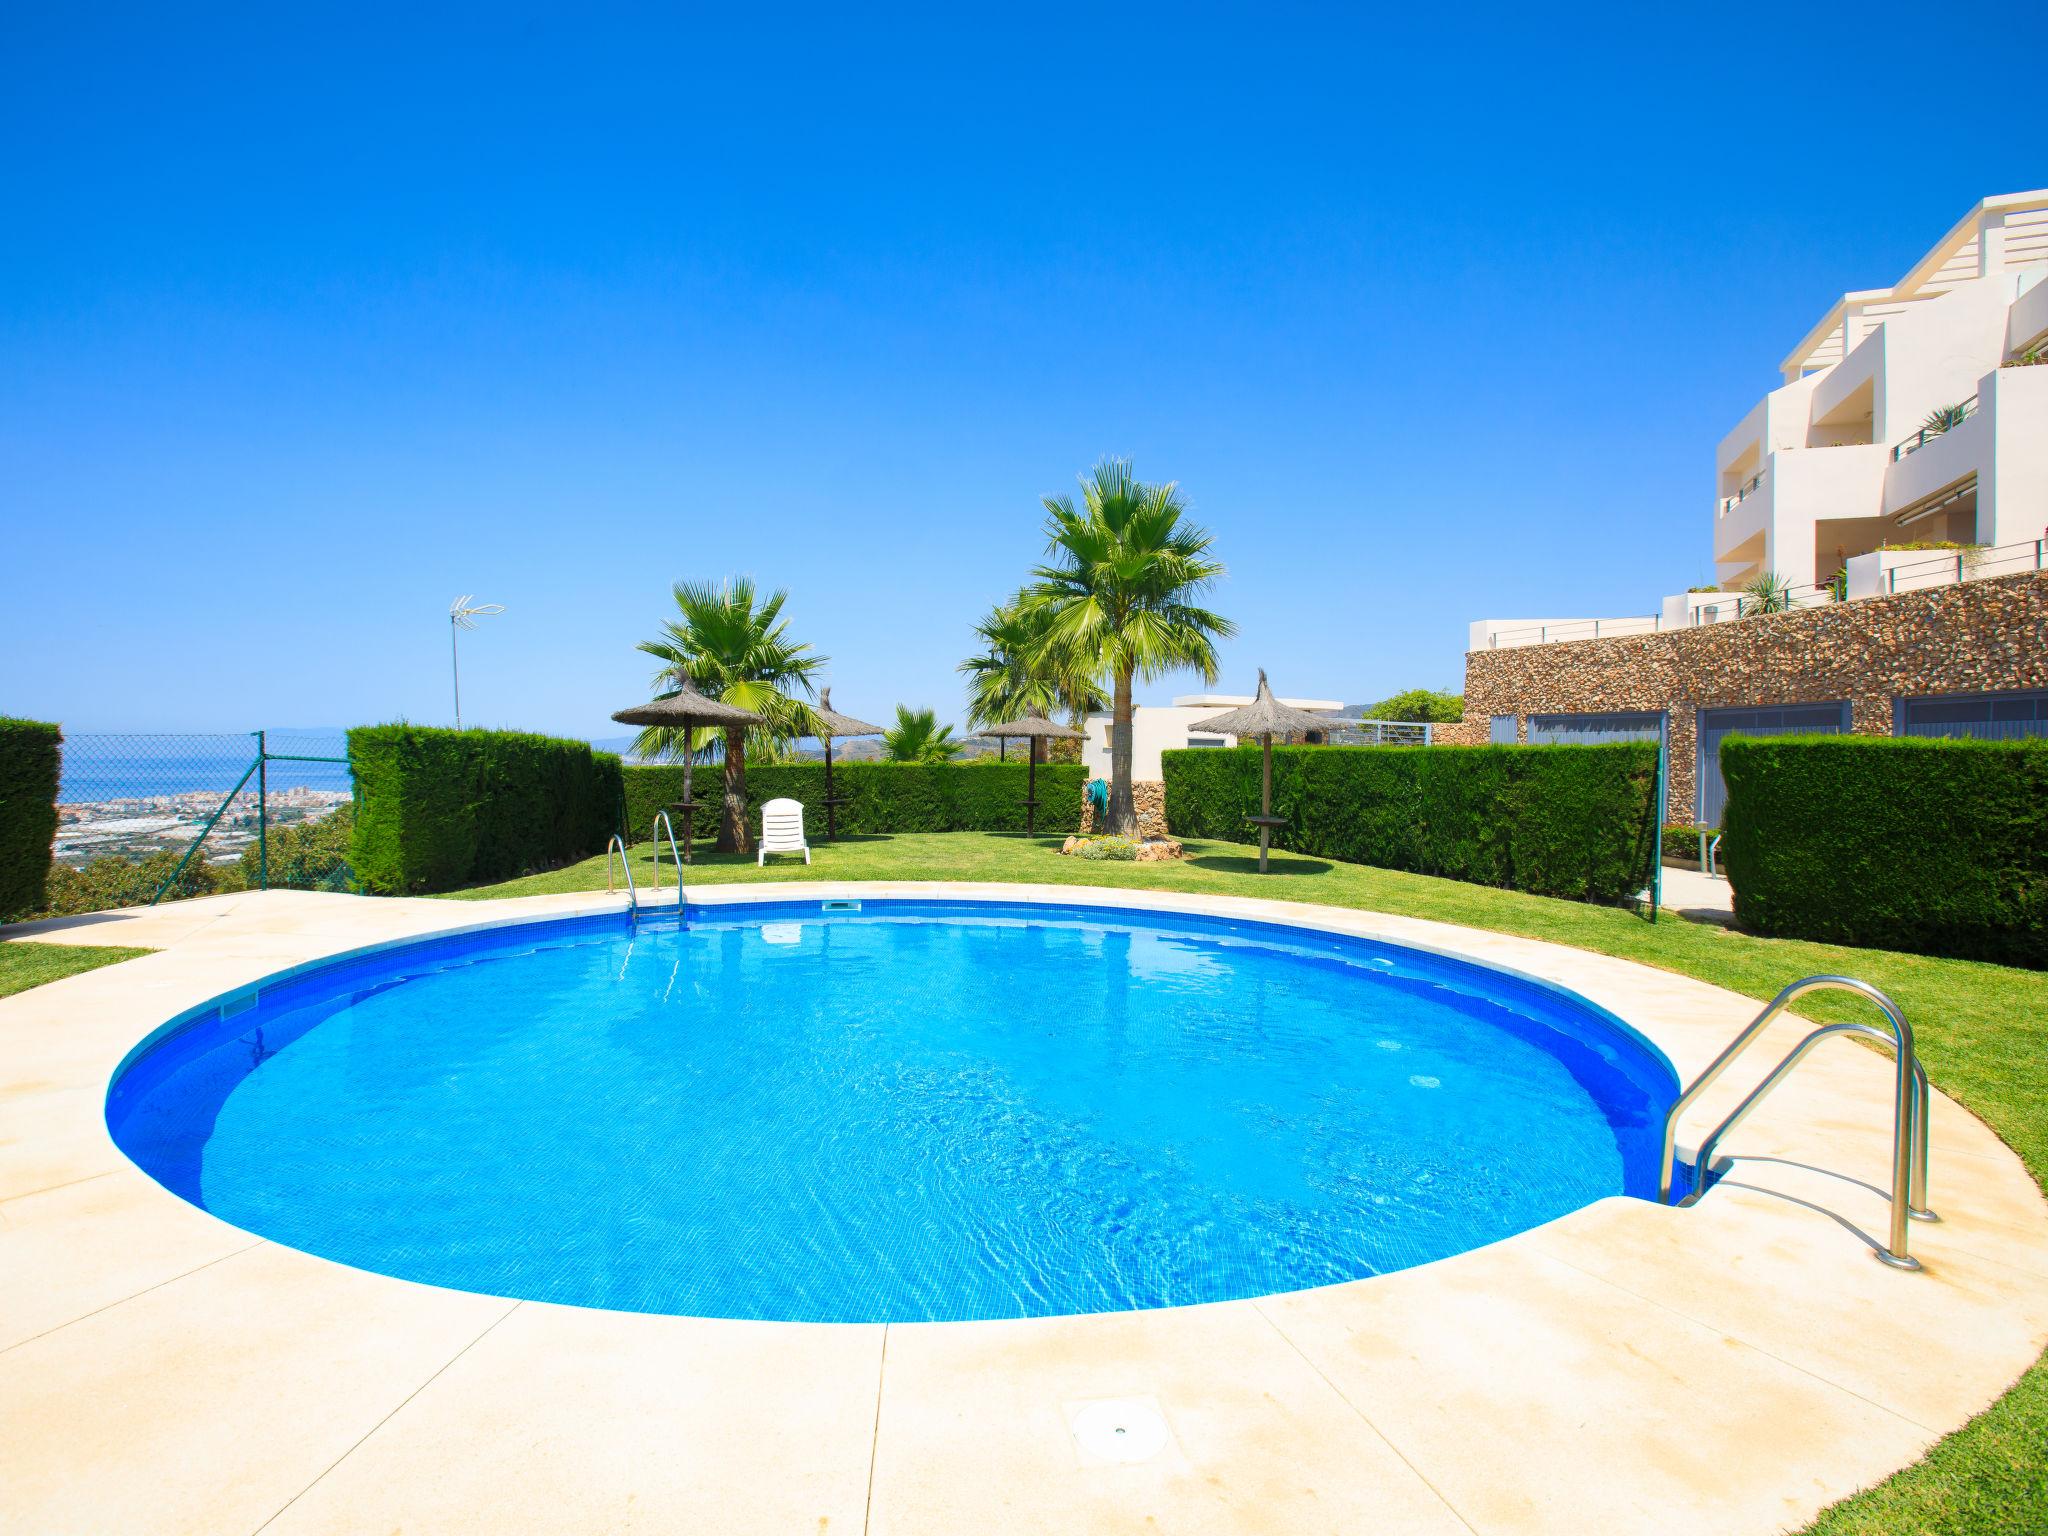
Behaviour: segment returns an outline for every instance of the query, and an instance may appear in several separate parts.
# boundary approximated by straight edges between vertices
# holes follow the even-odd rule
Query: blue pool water
[[[1415,1265],[1511,1235],[1612,1193],[1653,1194],[1661,1118],[1677,1087],[1665,1060],[1609,1017],[1570,996],[1464,963],[1304,930],[1102,909],[870,902],[859,912],[824,912],[815,901],[698,909],[677,917],[579,919],[424,942],[307,972],[187,1020],[129,1063],[109,1092],[108,1125],[125,1152],[174,1192],[252,1233],[354,1266],[471,1291],[621,1309],[727,1317],[844,1321],[998,1318],[1166,1306],[1286,1291]]]

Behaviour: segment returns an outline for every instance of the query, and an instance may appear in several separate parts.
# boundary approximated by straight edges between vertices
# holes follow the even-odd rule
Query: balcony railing
[[[1917,451],[1928,443],[1952,430],[1976,411],[1979,397],[1973,395],[1956,407],[1955,418],[1945,424],[1924,426],[1912,436],[1893,447],[1891,454],[1892,461],[1897,462]]]
[[[1586,639],[1594,639],[1654,633],[1662,630],[1661,615],[1573,621],[1488,633],[1488,649]]]
[[[1884,573],[1884,591],[1888,594],[1927,587],[1960,583],[1974,579],[2048,570],[2048,540],[2035,540],[1996,546],[1969,546],[1951,553],[1932,554],[1928,559],[1889,566]]]
[[[1720,510],[1724,515],[1744,500],[1759,488],[1765,476],[1765,470],[1760,468],[1756,473],[1738,487],[1737,492],[1721,499]]]

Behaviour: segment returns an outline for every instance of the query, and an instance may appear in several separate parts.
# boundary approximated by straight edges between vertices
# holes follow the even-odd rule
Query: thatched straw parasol
[[[763,724],[762,716],[707,696],[686,682],[673,693],[641,705],[614,712],[611,718],[618,723],[671,728],[683,732],[683,797],[674,807],[684,810],[682,856],[687,863],[691,857],[694,802],[691,785],[693,756],[689,733],[697,728]]]
[[[826,837],[828,841],[836,839],[836,808],[842,801],[836,797],[833,786],[833,739],[840,738],[883,735],[884,728],[834,711],[831,707],[831,691],[828,686],[821,692],[819,704],[811,712],[820,725],[818,733],[824,750],[826,788],[825,801],[828,821]]]
[[[1273,736],[1329,730],[1338,723],[1329,716],[1316,714],[1282,704],[1273,696],[1263,668],[1259,670],[1257,692],[1253,703],[1189,726],[1189,730],[1240,737],[1258,736],[1262,743],[1262,788],[1261,815],[1249,820],[1259,828],[1259,872],[1267,873],[1271,829],[1286,822],[1271,815],[1271,756]]]
[[[1035,769],[1040,753],[1040,742],[1047,739],[1083,740],[1083,733],[1051,721],[1042,715],[1034,712],[1009,722],[983,728],[975,734],[999,739],[1012,738],[1027,738],[1029,743],[1029,766],[1027,772],[1027,835],[1035,835],[1035,811],[1039,803],[1035,795]]]

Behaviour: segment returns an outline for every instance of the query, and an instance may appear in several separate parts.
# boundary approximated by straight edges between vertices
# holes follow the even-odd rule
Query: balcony
[[[2048,541],[2034,540],[1995,546],[1970,545],[1953,551],[1883,549],[1853,558],[1848,565],[1848,597],[1860,599],[1962,583],[1975,580],[2048,570]]]
[[[1766,469],[1760,468],[1737,488],[1733,494],[1722,498],[1720,502],[1720,512],[1724,516],[1740,504],[1761,487],[1765,477]]]
[[[1978,407],[1978,396],[1972,395],[1958,405],[1936,413],[1936,417],[1912,436],[1893,446],[1890,458],[1895,464],[1953,430],[1975,413]]]

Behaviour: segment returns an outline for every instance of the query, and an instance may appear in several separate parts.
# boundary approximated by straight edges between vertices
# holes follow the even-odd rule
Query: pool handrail
[[[614,832],[607,845],[607,894],[615,894],[612,857],[615,849],[618,855],[619,867],[623,871],[629,894],[629,913],[636,927],[638,909],[637,894],[631,873],[629,856],[621,836]]]
[[[1805,1036],[1703,1141],[1696,1158],[1695,1191],[1686,1203],[1697,1200],[1709,1172],[1711,1154],[1721,1140],[1822,1040],[1839,1034],[1860,1033],[1891,1043],[1896,1053],[1891,1209],[1888,1243],[1877,1251],[1877,1257],[1897,1268],[1918,1269],[1921,1265],[1909,1256],[1909,1219],[1936,1220],[1926,1200],[1931,1089],[1916,1052],[1912,1028],[1895,1002],[1872,985],[1846,976],[1821,974],[1789,983],[1680,1094],[1665,1118],[1659,1173],[1659,1202],[1670,1204],[1674,1170],[1677,1126],[1681,1116],[1793,1001],[1809,992],[1827,989],[1846,990],[1871,1000],[1885,1016],[1890,1033],[1869,1024],[1820,1026]]]
[[[650,840],[653,844],[652,860],[653,876],[651,902],[659,903],[659,878],[660,834],[665,828],[669,847],[676,869],[677,889],[677,909],[679,913],[683,910],[685,897],[682,875],[683,862],[668,809],[664,808],[657,811],[650,833]]]

